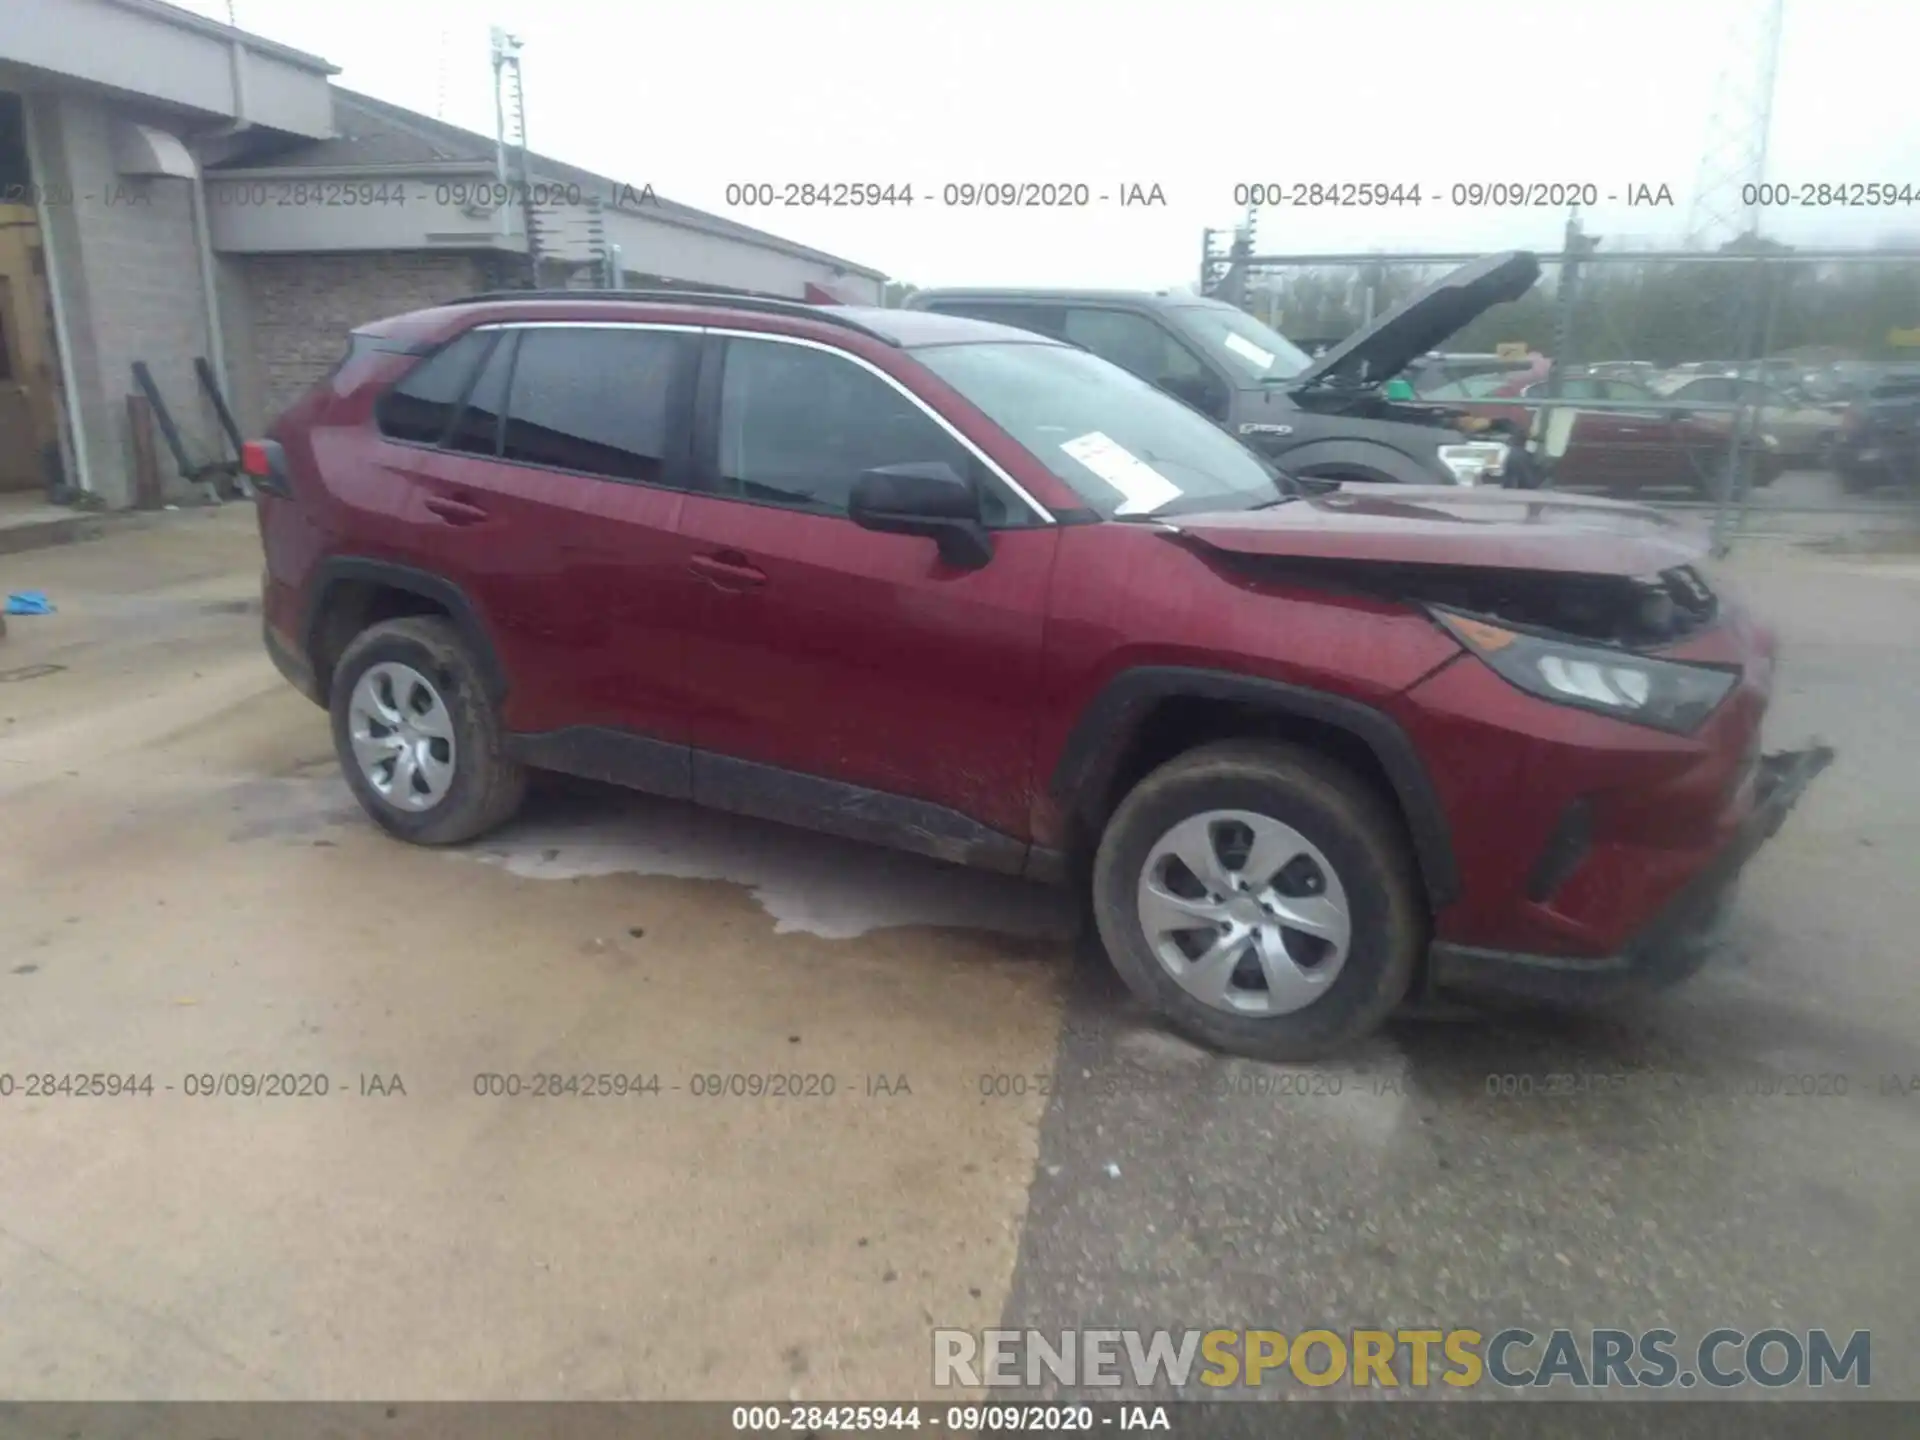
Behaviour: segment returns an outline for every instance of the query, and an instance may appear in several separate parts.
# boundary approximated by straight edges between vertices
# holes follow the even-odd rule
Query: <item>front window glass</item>
[[[895,388],[849,359],[808,346],[738,338],[727,341],[719,410],[719,470],[726,493],[743,499],[845,516],[854,484],[868,470],[913,463],[944,463],[958,475],[979,479],[984,523],[1001,526],[1011,521],[1006,495],[986,480],[970,451]]]

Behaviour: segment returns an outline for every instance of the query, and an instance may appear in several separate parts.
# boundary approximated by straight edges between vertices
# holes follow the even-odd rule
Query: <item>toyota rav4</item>
[[[495,294],[389,319],[357,331],[341,364],[244,452],[260,496],[266,648],[288,679],[326,709],[347,782],[378,825],[420,845],[461,843],[510,819],[534,769],[559,771],[1086,890],[1099,937],[1127,985],[1189,1035],[1251,1057],[1304,1058],[1353,1041],[1414,992],[1501,989],[1570,998],[1677,980],[1706,957],[1739,871],[1832,754],[1822,746],[1763,758],[1758,743],[1775,667],[1771,638],[1703,574],[1699,540],[1660,514],[1614,502],[1489,489],[1363,485],[1311,495],[1182,402],[1089,352],[1023,330],[935,314],[669,293]]]

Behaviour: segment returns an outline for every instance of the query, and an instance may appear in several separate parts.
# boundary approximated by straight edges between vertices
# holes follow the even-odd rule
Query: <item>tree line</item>
[[[1835,352],[1831,358],[1920,359],[1920,349],[1895,343],[1897,332],[1920,330],[1920,263],[1793,261],[1790,250],[1762,238],[1723,245],[1722,252],[1768,257],[1764,270],[1742,263],[1604,261],[1579,266],[1571,319],[1572,350],[1561,361],[1647,360],[1661,365],[1817,350]],[[1243,307],[1297,342],[1340,339],[1360,328],[1368,315],[1383,316],[1443,275],[1446,269],[1383,260],[1362,266],[1292,268],[1253,275]],[[1558,267],[1549,267],[1539,283],[1520,300],[1492,308],[1445,343],[1456,352],[1490,352],[1502,343],[1522,343],[1542,353],[1554,353],[1562,319]],[[889,281],[882,303],[899,307],[919,288],[904,281]]]
[[[1814,350],[1836,351],[1834,358],[1920,359],[1920,349],[1899,345],[1897,332],[1920,328],[1920,263],[1801,261],[1773,258],[1765,264],[1612,261],[1582,265],[1574,284],[1570,352],[1561,361],[1647,360],[1662,365]],[[1446,273],[1440,269],[1385,262],[1361,267],[1305,268],[1255,275],[1244,307],[1292,338],[1338,339],[1360,328],[1368,312],[1380,317]],[[1474,353],[1517,342],[1552,355],[1562,325],[1561,279],[1552,267],[1525,297],[1490,309],[1446,342],[1447,350]]]

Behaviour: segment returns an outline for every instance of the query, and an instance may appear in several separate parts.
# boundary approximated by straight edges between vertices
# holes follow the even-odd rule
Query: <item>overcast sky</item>
[[[1234,223],[1236,182],[1379,181],[1422,185],[1420,208],[1358,210],[1270,208],[1261,216],[1258,248],[1267,253],[1558,246],[1566,212],[1456,207],[1447,197],[1455,182],[1592,182],[1604,198],[1588,225],[1611,239],[1679,243],[1728,65],[1748,74],[1767,0],[1142,0],[1094,5],[1071,0],[903,0],[899,2],[706,0],[637,7],[598,0],[231,0],[240,26],[340,65],[339,83],[492,135],[488,26],[500,23],[522,38],[529,135],[533,149],[923,284],[1009,283],[1156,286],[1193,280],[1204,226]],[[1782,182],[1920,182],[1920,110],[1914,106],[1911,0],[1788,0],[1771,132],[1769,177]],[[1085,181],[1095,194],[1159,185],[1165,207],[962,211],[939,203],[943,185],[978,181]],[[913,207],[872,210],[743,209],[726,205],[728,183],[869,181],[913,185]],[[1764,229],[1787,242],[1855,244],[1920,235],[1920,204],[1902,209],[1769,212]],[[1670,188],[1675,204],[1650,210],[1603,202],[1638,185]],[[225,21],[228,0],[187,0],[188,8]]]

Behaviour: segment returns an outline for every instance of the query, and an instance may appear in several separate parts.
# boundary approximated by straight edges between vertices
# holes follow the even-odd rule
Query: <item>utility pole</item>
[[[1786,0],[1743,0],[1745,13],[1725,44],[1725,65],[1718,79],[1689,213],[1688,247],[1705,251],[1752,247],[1756,252],[1750,283],[1708,295],[1707,308],[1720,309],[1723,331],[1744,362],[1765,354],[1771,343],[1774,273],[1760,242],[1764,208],[1759,203],[1759,186],[1766,181],[1772,117]],[[1744,506],[1756,416],[1750,406],[1735,412],[1723,468],[1712,480],[1717,501],[1713,528],[1716,553],[1727,550],[1735,505]]]
[[[1223,255],[1218,247],[1221,238],[1231,233],[1212,228],[1203,229],[1203,246],[1199,278],[1199,290],[1202,295],[1217,296],[1223,289],[1232,266],[1231,243],[1229,239],[1229,252]]]
[[[522,40],[497,25],[490,30],[496,107],[496,171],[505,193],[502,217],[503,227],[508,205],[519,204],[526,241],[529,287],[539,289],[541,277],[536,218],[527,164],[525,109],[520,59]]]
[[[1556,293],[1556,322],[1553,346],[1550,395],[1559,395],[1559,372],[1573,359],[1577,342],[1576,323],[1580,274],[1580,258],[1592,253],[1600,244],[1599,238],[1583,234],[1578,206],[1569,207],[1562,252],[1568,257],[1563,267]]]
[[[1746,12],[1726,42],[1724,66],[1715,85],[1705,145],[1701,155],[1689,211],[1687,240],[1689,248],[1712,249],[1725,241],[1758,234],[1762,209],[1753,188],[1765,180],[1786,0],[1741,0]]]
[[[1598,248],[1600,239],[1583,234],[1578,207],[1577,203],[1569,208],[1562,251],[1566,257],[1556,289],[1556,318],[1547,381],[1548,401],[1558,400],[1562,395],[1566,368],[1574,356],[1577,343],[1576,321],[1579,298],[1580,259]],[[1532,438],[1541,452],[1548,452],[1557,410],[1550,404],[1537,413]]]

